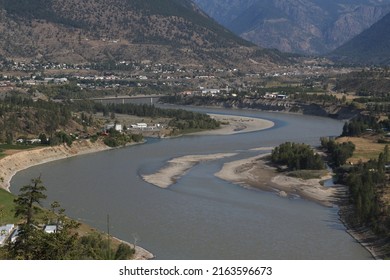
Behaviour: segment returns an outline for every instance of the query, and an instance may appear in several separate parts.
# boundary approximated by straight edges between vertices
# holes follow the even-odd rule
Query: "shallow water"
[[[239,110],[195,109],[214,113],[235,114],[271,119],[276,123],[274,127],[264,131],[226,136],[188,136],[170,139],[149,139],[147,144],[118,149],[54,162],[34,167],[18,173],[11,182],[11,191],[15,192],[32,178],[41,174],[48,191],[48,204],[54,200],[59,200],[69,216],[88,223],[102,230],[106,230],[106,218],[109,213],[112,234],[131,243],[136,235],[139,245],[151,251],[160,259],[369,259],[370,254],[350,237],[338,219],[337,208],[327,208],[302,199],[285,199],[271,193],[246,189],[219,179],[213,176],[225,162],[255,155],[261,152],[247,151],[253,148],[274,146],[286,141],[303,142],[318,146],[320,136],[331,136],[340,134],[343,123],[329,119],[305,116]],[[168,189],[160,189],[143,181],[139,175],[153,173],[163,166],[167,160],[175,157],[192,154],[226,153],[239,152],[237,156],[198,164]]]

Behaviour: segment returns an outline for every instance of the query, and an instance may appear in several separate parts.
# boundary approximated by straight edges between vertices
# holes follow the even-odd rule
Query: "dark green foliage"
[[[103,260],[111,259],[120,260],[125,260],[130,258],[134,253],[134,249],[129,246],[129,245],[121,243],[115,251],[111,248],[107,249],[108,245],[107,239],[103,238],[101,234],[92,234],[85,236],[81,237],[79,243],[83,251],[83,254],[80,259]],[[109,256],[113,256],[109,258]]]
[[[363,133],[368,129],[379,130],[381,127],[376,117],[365,115],[361,115],[345,123],[343,129],[341,136],[359,136]]]
[[[46,195],[44,193],[47,189],[42,185],[42,181],[40,177],[31,180],[31,184],[24,186],[20,189],[20,193],[15,200],[16,207],[15,208],[15,217],[19,217],[25,220],[26,224],[30,226],[34,222],[34,213],[37,211],[34,207],[35,204],[40,204],[42,200],[46,199]]]
[[[9,141],[9,145],[16,140],[17,134],[33,134],[38,135],[42,133],[51,136],[53,136],[56,130],[61,126],[66,126],[72,119],[71,108],[70,104],[39,100],[35,102],[30,98],[16,94],[9,94],[2,100],[0,100],[0,110],[3,116],[0,120],[0,143]]]
[[[123,146],[129,143],[134,142],[139,142],[143,141],[143,136],[140,134],[132,134],[122,133],[118,131],[117,131],[113,128],[111,128],[108,132],[108,136],[104,137],[104,142],[107,146],[112,147],[116,147]]]
[[[53,146],[53,145],[66,144],[70,147],[71,146],[73,142],[73,138],[68,134],[62,131],[58,131],[60,132],[56,132],[53,137],[50,138],[49,144]]]
[[[271,158],[272,162],[281,165],[286,165],[289,170],[299,170],[304,169],[319,170],[324,169],[325,165],[320,155],[316,154],[310,146],[305,144],[300,144],[288,142],[282,144],[277,147],[272,151]]]
[[[345,164],[348,158],[352,156],[355,149],[355,145],[351,142],[337,143],[335,140],[324,137],[322,138],[321,139],[321,146],[325,149],[326,149],[330,156],[331,162],[333,166],[338,167]]]
[[[197,130],[204,129],[214,129],[219,128],[220,125],[219,122],[211,118],[205,114],[179,109],[164,109],[156,107],[152,105],[140,104],[142,105],[132,104],[131,103],[125,104],[113,104],[103,105],[95,102],[94,106],[94,110],[98,112],[113,112],[119,114],[124,114],[135,115],[141,117],[147,116],[150,117],[162,117],[171,118],[173,119],[169,122],[169,126],[176,128],[180,130],[197,129]]]
[[[130,258],[130,256],[134,254],[134,249],[132,249],[129,245],[122,243],[118,246],[118,248],[115,253],[114,258],[116,260],[125,260]]]
[[[380,189],[384,187],[386,179],[384,171],[385,169],[384,154],[381,154],[377,160],[372,160],[366,163],[361,163],[349,170],[349,171],[344,183],[349,186],[350,198],[355,210],[355,222],[372,227],[376,232],[380,229],[383,230],[383,225],[378,224],[385,209],[381,207],[378,194]]]

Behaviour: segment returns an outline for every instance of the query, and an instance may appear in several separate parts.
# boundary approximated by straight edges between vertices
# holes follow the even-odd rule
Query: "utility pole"
[[[107,214],[107,252],[108,260],[112,259],[111,258],[111,254],[110,251],[111,253],[110,244],[110,231],[109,218],[109,214]]]

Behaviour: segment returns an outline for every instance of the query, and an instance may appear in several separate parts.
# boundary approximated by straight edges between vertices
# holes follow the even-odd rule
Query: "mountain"
[[[203,12],[191,0],[34,0],[0,0],[0,56],[17,59],[36,59],[48,61],[77,63],[126,60],[148,60],[164,62],[179,62],[185,64],[230,64],[251,59],[263,59],[267,61],[272,60],[273,53],[261,50],[220,25]]]
[[[390,11],[390,0],[193,0],[203,10],[220,23],[240,36],[261,46],[268,48],[276,48],[282,51],[309,54],[323,54],[331,51],[371,26]]]
[[[390,13],[389,13],[379,21],[363,32],[332,52],[329,56],[334,60],[340,62],[358,64],[365,64],[390,65]]]

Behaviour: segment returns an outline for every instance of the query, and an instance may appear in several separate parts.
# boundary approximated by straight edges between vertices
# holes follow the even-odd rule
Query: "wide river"
[[[106,231],[106,216],[110,217],[110,234],[133,243],[135,236],[139,245],[151,251],[160,259],[370,259],[370,254],[346,233],[345,229],[338,219],[337,208],[327,208],[306,200],[282,198],[273,193],[245,189],[217,178],[213,174],[220,170],[224,162],[257,155],[260,151],[248,151],[254,148],[275,146],[286,141],[292,141],[317,145],[321,136],[340,135],[343,123],[331,119],[308,116],[260,112],[255,111],[197,108],[204,112],[250,116],[275,121],[275,126],[269,130],[225,136],[187,136],[170,139],[149,139],[147,144],[117,149],[58,161],[30,168],[18,173],[11,182],[11,191],[15,193],[32,178],[41,175],[48,193],[48,203],[58,200],[68,215],[102,230]],[[235,157],[200,163],[168,189],[161,189],[143,181],[140,175],[154,173],[172,158],[190,154],[238,153]]]

